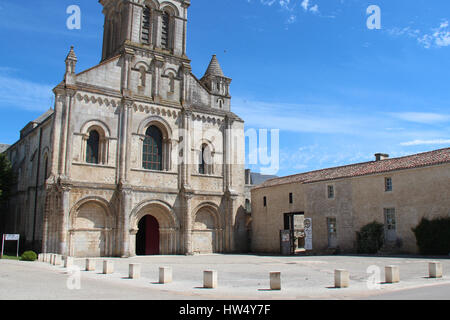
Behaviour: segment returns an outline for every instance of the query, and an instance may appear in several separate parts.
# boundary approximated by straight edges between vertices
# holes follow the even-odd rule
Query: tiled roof
[[[326,169],[273,179],[268,180],[254,189],[256,189],[292,183],[308,183],[346,178],[380,173],[428,166],[446,163],[450,163],[450,148],[446,148],[433,151],[397,158],[354,164],[345,166]]]

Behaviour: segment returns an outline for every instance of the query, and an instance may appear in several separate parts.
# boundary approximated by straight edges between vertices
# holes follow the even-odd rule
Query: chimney
[[[387,154],[380,153],[376,153],[375,156],[375,161],[380,161],[385,160],[389,158],[389,155]]]
[[[246,185],[250,185],[252,184],[251,177],[251,171],[250,169],[246,169],[245,172],[245,183]]]

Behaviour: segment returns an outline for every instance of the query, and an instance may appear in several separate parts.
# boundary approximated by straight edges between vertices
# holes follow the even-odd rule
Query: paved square
[[[114,263],[114,273],[105,275],[101,267],[103,258],[97,258],[97,269],[93,271],[85,271],[85,259],[74,259],[74,266],[79,268],[80,290],[70,290],[68,284],[78,272],[70,272],[62,266],[54,266],[44,262],[26,262],[6,260],[0,260],[0,299],[103,299],[146,299],[150,300],[175,299],[200,299],[204,300],[217,299],[243,300],[248,299],[268,300],[277,299],[364,299],[384,294],[390,294],[402,290],[433,286],[440,284],[450,285],[450,260],[407,257],[314,256],[306,257],[291,257],[244,255],[201,255],[197,256],[150,256],[125,259],[107,258]],[[336,269],[346,269],[350,274],[349,288],[339,289],[334,287],[334,273]],[[218,274],[218,288],[206,291],[203,286],[203,272],[207,270],[216,270]],[[385,284],[385,266],[398,265],[400,274],[400,283]],[[428,267],[431,261],[441,261],[443,268],[443,277],[437,279],[429,278]],[[159,267],[171,267],[173,272],[173,282],[166,284],[159,284]],[[273,269],[281,272],[281,291],[270,290],[270,273]],[[141,277],[137,279],[129,279],[129,264],[141,264]],[[441,299],[450,299],[448,294]],[[378,269],[380,274],[375,274]]]

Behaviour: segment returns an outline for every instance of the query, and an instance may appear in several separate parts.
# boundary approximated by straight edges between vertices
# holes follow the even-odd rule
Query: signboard
[[[20,237],[20,235],[18,234],[5,234],[5,239],[3,240],[8,241],[19,241]]]
[[[290,255],[291,253],[291,235],[290,230],[281,230],[280,232],[281,250],[281,254],[284,255]]]
[[[305,242],[305,250],[312,250],[312,218],[305,218],[304,221]]]
[[[17,256],[18,258],[19,249],[19,245],[20,235],[18,234],[3,234],[2,240],[2,244],[1,255],[0,257],[3,258],[4,248],[4,241],[17,241]]]
[[[301,215],[297,214],[295,215],[293,215],[293,220],[294,230],[302,230],[304,226],[304,216],[302,213]]]

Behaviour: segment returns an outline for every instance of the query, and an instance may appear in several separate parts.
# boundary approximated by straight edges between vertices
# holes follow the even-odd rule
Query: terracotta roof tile
[[[397,158],[355,164],[332,168],[309,172],[278,178],[268,180],[254,189],[256,189],[292,183],[308,183],[346,178],[400,170],[436,165],[446,163],[450,163],[450,148],[446,148],[433,151]]]

